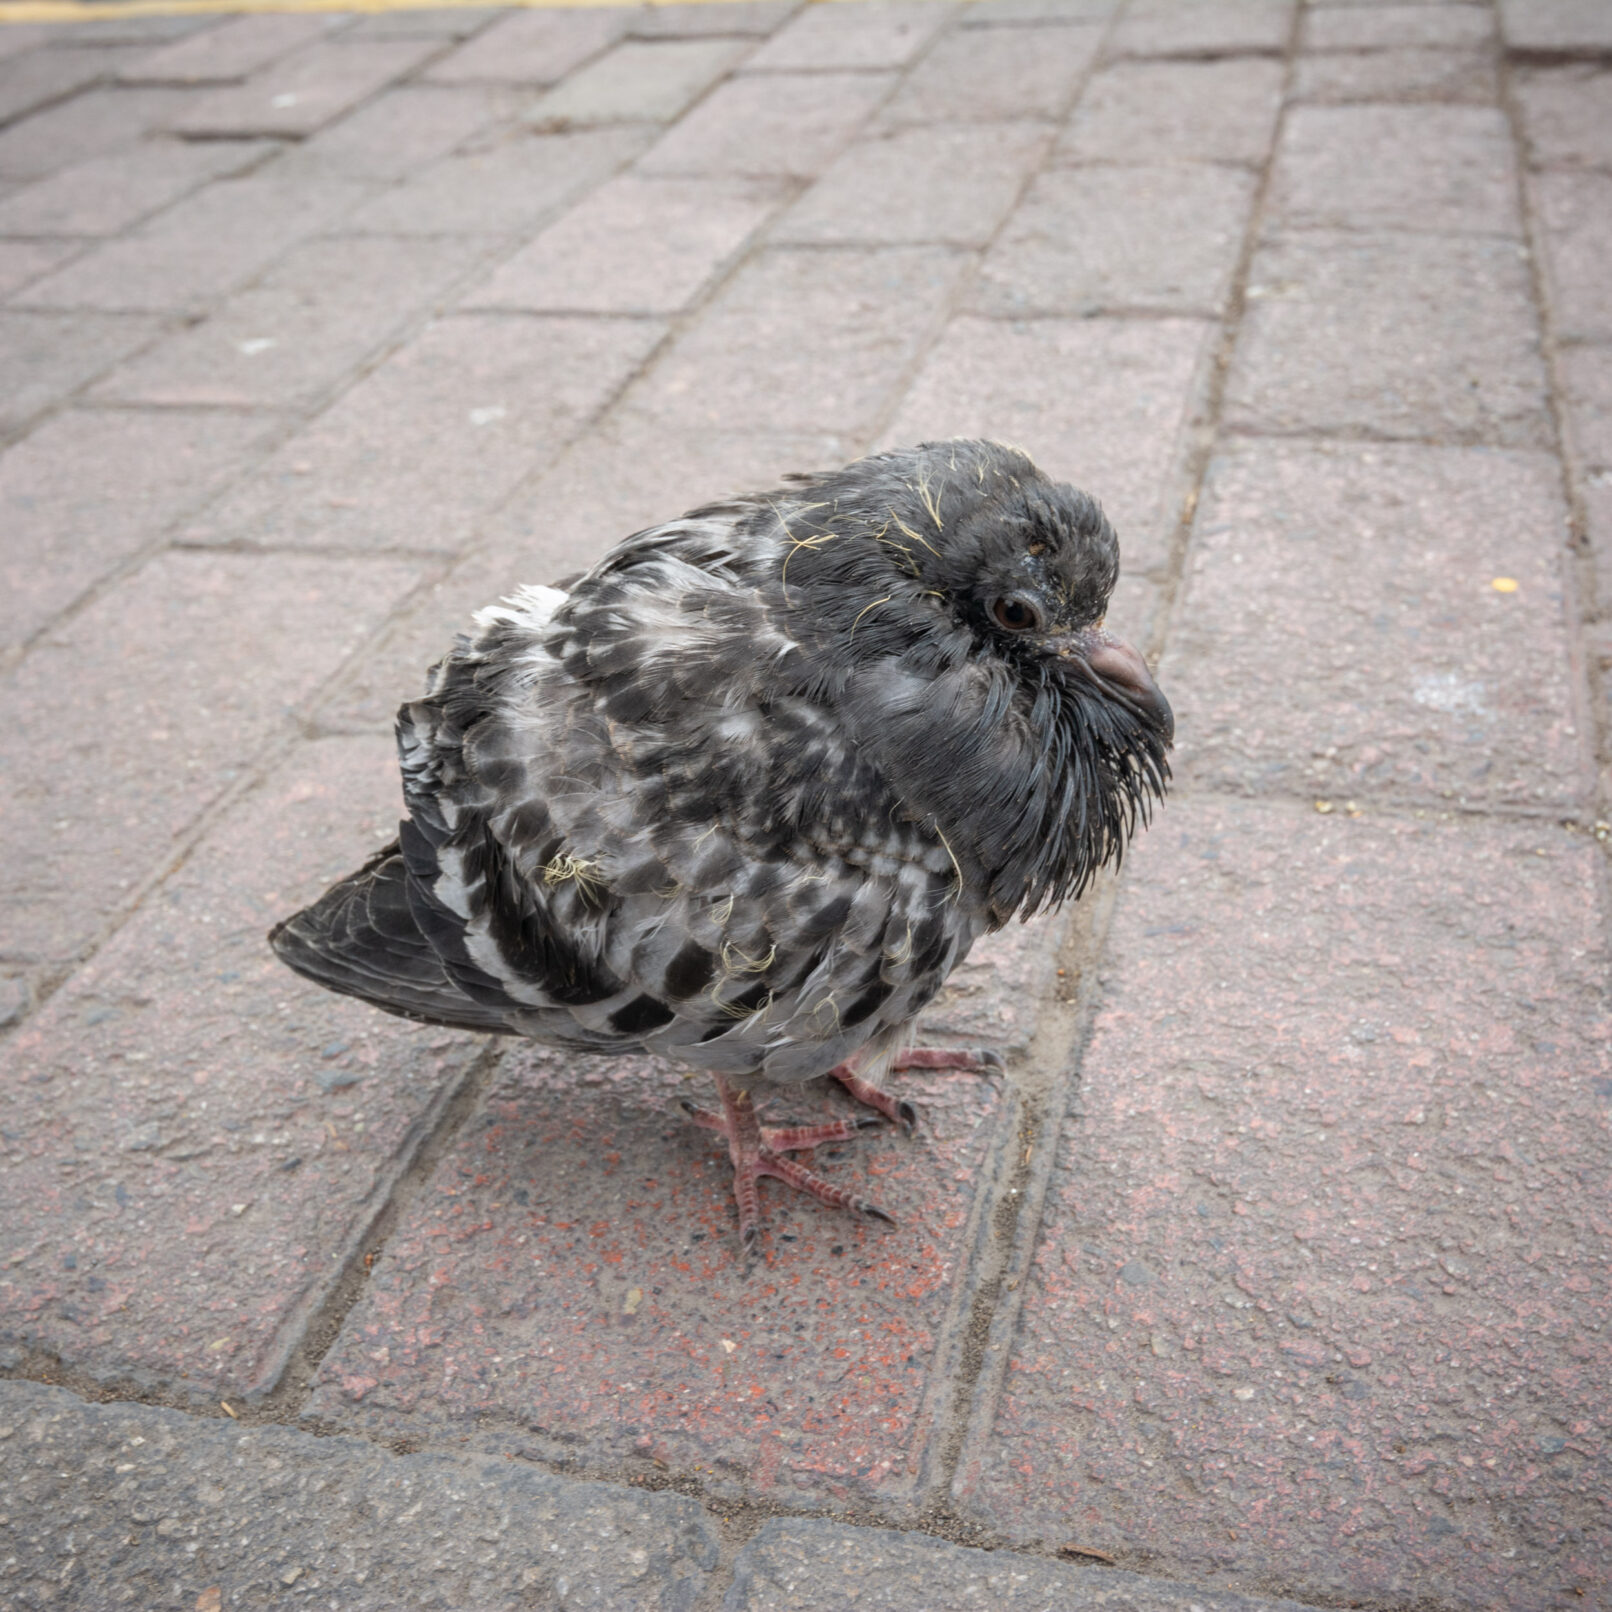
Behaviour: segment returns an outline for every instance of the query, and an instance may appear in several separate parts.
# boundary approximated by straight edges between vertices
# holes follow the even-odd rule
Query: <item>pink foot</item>
[[[1004,1067],[1001,1055],[989,1050],[938,1048],[910,1048],[896,1055],[890,1066],[894,1071],[912,1068],[978,1070]],[[855,1074],[857,1060],[854,1058],[830,1071],[831,1077],[839,1081],[852,1097],[897,1123],[910,1135],[919,1115],[912,1102],[892,1097]]]
[[[761,1228],[758,1182],[763,1175],[779,1179],[830,1207],[852,1210],[895,1225],[894,1218],[867,1199],[824,1180],[783,1154],[848,1139],[877,1120],[867,1117],[807,1127],[764,1127],[759,1123],[751,1096],[716,1074],[715,1079],[723,1110],[721,1117],[683,1104],[697,1124],[725,1136],[734,1168],[734,1191],[739,1213],[741,1242],[747,1256],[754,1254]]]

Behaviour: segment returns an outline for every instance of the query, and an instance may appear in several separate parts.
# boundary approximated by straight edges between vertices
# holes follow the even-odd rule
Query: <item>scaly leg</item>
[[[869,1116],[817,1126],[782,1128],[761,1126],[749,1093],[714,1075],[723,1110],[721,1117],[684,1105],[697,1124],[725,1136],[734,1168],[734,1191],[739,1213],[741,1241],[747,1256],[754,1253],[761,1229],[758,1182],[762,1176],[773,1176],[831,1207],[852,1210],[895,1225],[893,1217],[865,1198],[827,1182],[783,1154],[845,1139],[878,1121]]]
[[[858,1059],[854,1057],[829,1072],[852,1097],[897,1123],[910,1135],[917,1121],[917,1110],[908,1100],[895,1098],[861,1078],[856,1072]],[[890,1066],[892,1070],[916,1068],[980,1070],[1005,1067],[1000,1054],[987,1049],[909,1048],[893,1057]]]

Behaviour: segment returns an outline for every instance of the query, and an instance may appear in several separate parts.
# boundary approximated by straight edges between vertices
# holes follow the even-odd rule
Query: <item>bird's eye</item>
[[[1041,615],[1033,604],[1020,597],[1008,596],[995,600],[991,607],[992,617],[999,626],[1008,631],[1018,633],[1035,630],[1041,626]]]

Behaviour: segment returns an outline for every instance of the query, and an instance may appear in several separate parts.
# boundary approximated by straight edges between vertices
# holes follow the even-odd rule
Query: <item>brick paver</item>
[[[367,1606],[1135,1607],[1157,1612],[1598,1606],[1612,1599],[1607,1432],[1607,843],[1612,810],[1612,493],[1608,9],[1597,0],[739,0],[735,3],[153,17],[0,26],[0,839],[0,1378],[1,1509],[0,1600],[100,1610],[121,1594],[199,1612],[296,1599]],[[917,1138],[874,1132],[816,1162],[896,1209],[896,1231],[771,1192],[764,1259],[741,1274],[724,1154],[677,1106],[708,1084],[640,1060],[593,1060],[409,1025],[303,985],[272,960],[263,931],[390,835],[398,812],[391,715],[481,604],[586,567],[616,538],[712,498],[894,443],[960,433],[1009,439],[1100,496],[1121,533],[1123,570],[1108,622],[1153,654],[1179,719],[1174,792],[1125,866],[1079,906],[983,940],[928,1013],[928,1037],[1005,1052],[1002,1074],[907,1079],[927,1114]],[[840,1100],[811,1089],[775,1100],[791,1113]]]

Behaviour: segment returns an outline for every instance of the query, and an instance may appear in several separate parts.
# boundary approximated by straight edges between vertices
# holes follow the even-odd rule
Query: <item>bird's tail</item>
[[[332,991],[354,996],[392,1013],[421,1022],[478,1031],[509,1032],[511,1026],[494,1008],[472,1001],[449,979],[440,959],[415,922],[408,899],[407,870],[397,841],[393,841],[353,874],[335,884],[313,904],[276,925],[268,939],[279,958],[299,974]]]

